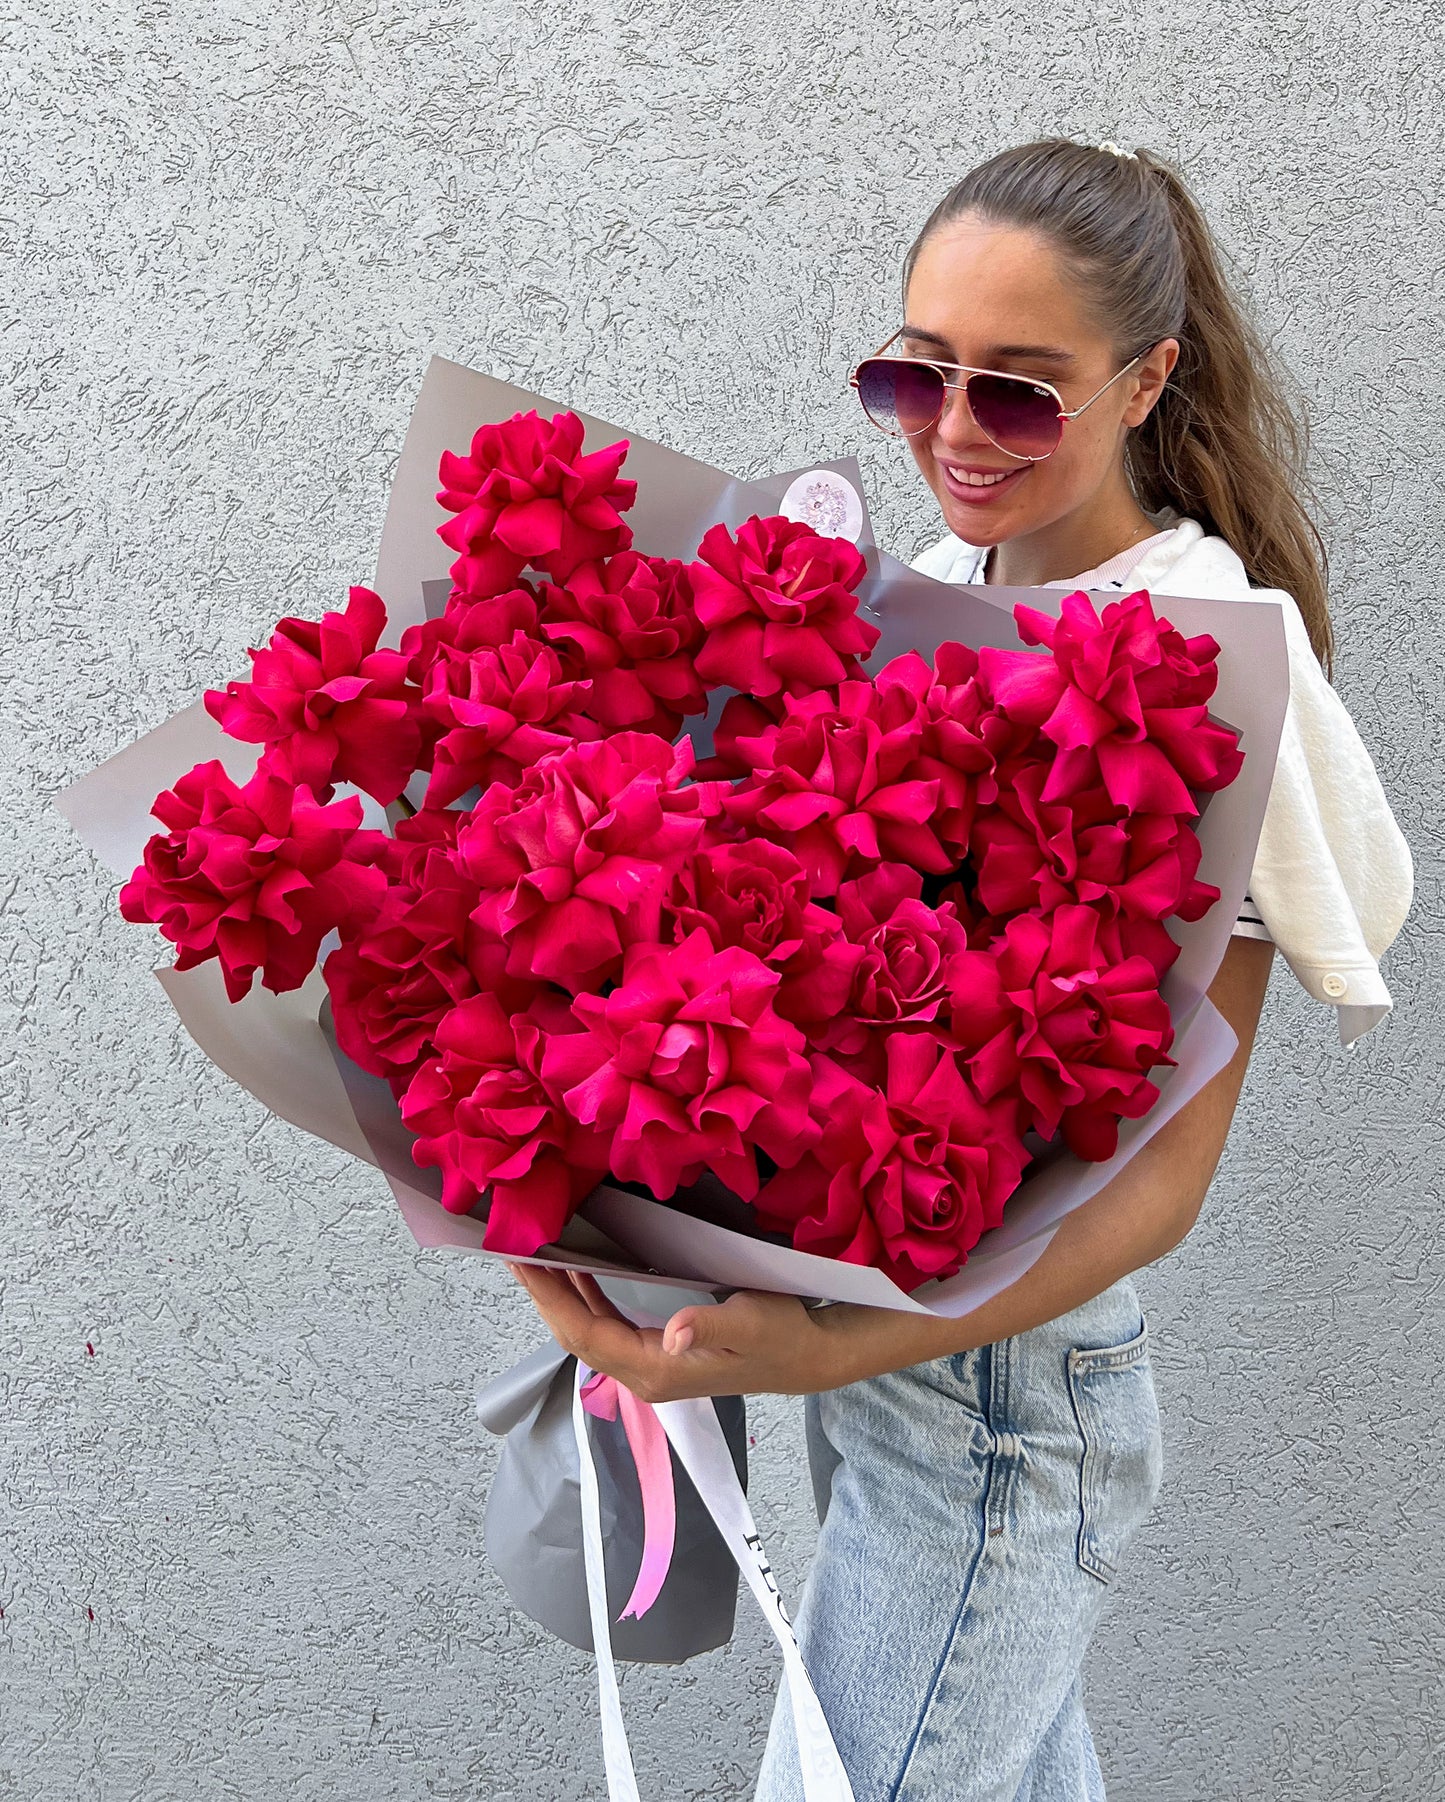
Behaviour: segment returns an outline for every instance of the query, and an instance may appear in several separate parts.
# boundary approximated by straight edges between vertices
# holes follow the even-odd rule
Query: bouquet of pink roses
[[[635,435],[602,442],[598,423],[438,360],[429,372],[394,486],[377,581],[319,620],[283,619],[250,670],[73,785],[60,803],[85,838],[123,874],[122,912],[158,925],[177,953],[161,981],[194,1036],[269,1106],[381,1167],[421,1241],[634,1274],[957,1312],[984,1300],[1038,1257],[1056,1226],[1229,1057],[1231,1035],[1204,998],[1251,864],[1283,703],[1277,624],[1246,604],[1057,593],[947,588],[876,548],[848,463],[743,485]]]
[[[1178,633],[1141,592],[1097,610],[1082,593],[1065,598],[1060,618],[1017,605],[1019,635],[1044,653],[947,642],[864,671],[880,632],[858,612],[866,559],[851,541],[778,514],[711,526],[687,563],[633,549],[625,441],[585,453],[579,417],[528,412],[478,428],[466,453],[441,457],[442,540],[457,553],[444,609],[381,648],[387,610],[372,589],[353,587],[345,612],[281,621],[247,679],[204,697],[225,734],[262,748],[253,776],[237,783],[215,759],[195,766],[153,804],[161,825],[119,901],[127,919],[154,922],[178,949],[177,971],[215,957],[233,1002],[253,984],[291,991],[321,962],[341,1050],[394,1092],[419,1165],[439,1168],[448,1211],[486,1210],[485,1248],[524,1256],[556,1241],[581,1201],[608,1177],[666,1203],[710,1173],[797,1248],[882,1269],[903,1290],[954,1273],[1003,1212],[1038,1147],[1058,1136],[1085,1161],[1113,1155],[1119,1120],[1148,1111],[1174,1034],[1159,984],[1179,951],[1165,922],[1198,919],[1220,893],[1198,879],[1197,793],[1224,788],[1242,766],[1234,730],[1208,719],[1219,643]],[[706,759],[681,727],[727,691]],[[391,830],[363,825],[362,801],[346,785],[393,809]]]

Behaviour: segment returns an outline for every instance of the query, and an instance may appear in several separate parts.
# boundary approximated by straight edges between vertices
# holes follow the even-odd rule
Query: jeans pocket
[[[1148,1349],[1148,1327],[1142,1316],[1138,1335],[1116,1346],[1070,1348],[1067,1360],[1069,1389],[1080,1436],[1077,1560],[1081,1568],[1107,1584],[1113,1577],[1128,1544],[1153,1507],[1162,1479],[1162,1439],[1160,1415]]]

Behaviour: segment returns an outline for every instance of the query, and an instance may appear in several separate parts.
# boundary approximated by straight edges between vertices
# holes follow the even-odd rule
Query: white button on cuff
[[[1321,985],[1326,995],[1336,998],[1344,995],[1348,986],[1345,978],[1337,973],[1329,973],[1323,976]]]

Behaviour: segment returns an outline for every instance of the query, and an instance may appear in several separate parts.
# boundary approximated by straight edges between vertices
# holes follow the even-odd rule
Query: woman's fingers
[[[596,1316],[626,1321],[626,1317],[607,1297],[594,1277],[585,1271],[571,1270],[568,1274],[576,1290]]]
[[[507,1265],[522,1284],[559,1345],[590,1368],[611,1376],[645,1401],[656,1402],[694,1396],[778,1390],[787,1393],[804,1392],[817,1383],[793,1381],[792,1365],[813,1352],[810,1316],[795,1297],[737,1290],[717,1305],[693,1305],[675,1312],[663,1329],[635,1327],[611,1304],[592,1275],[540,1265]]]
[[[588,1272],[576,1269],[558,1271],[554,1268],[547,1274],[565,1276],[592,1313],[597,1317],[616,1320],[631,1325],[626,1316],[611,1302],[596,1279]],[[526,1267],[508,1263],[507,1267],[526,1286]],[[547,1270],[545,1266],[531,1268]]]
[[[561,1347],[590,1366],[627,1383],[629,1374],[636,1375],[657,1352],[648,1342],[661,1340],[659,1331],[637,1329],[615,1311],[596,1314],[565,1272],[538,1266],[517,1266],[518,1279],[526,1287],[538,1311]]]

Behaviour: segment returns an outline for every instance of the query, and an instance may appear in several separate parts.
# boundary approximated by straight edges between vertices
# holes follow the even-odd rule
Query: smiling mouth
[[[971,470],[939,460],[939,464],[950,492],[970,501],[976,501],[995,496],[1020,476],[1027,473],[1028,465],[1009,471],[993,471]]]

